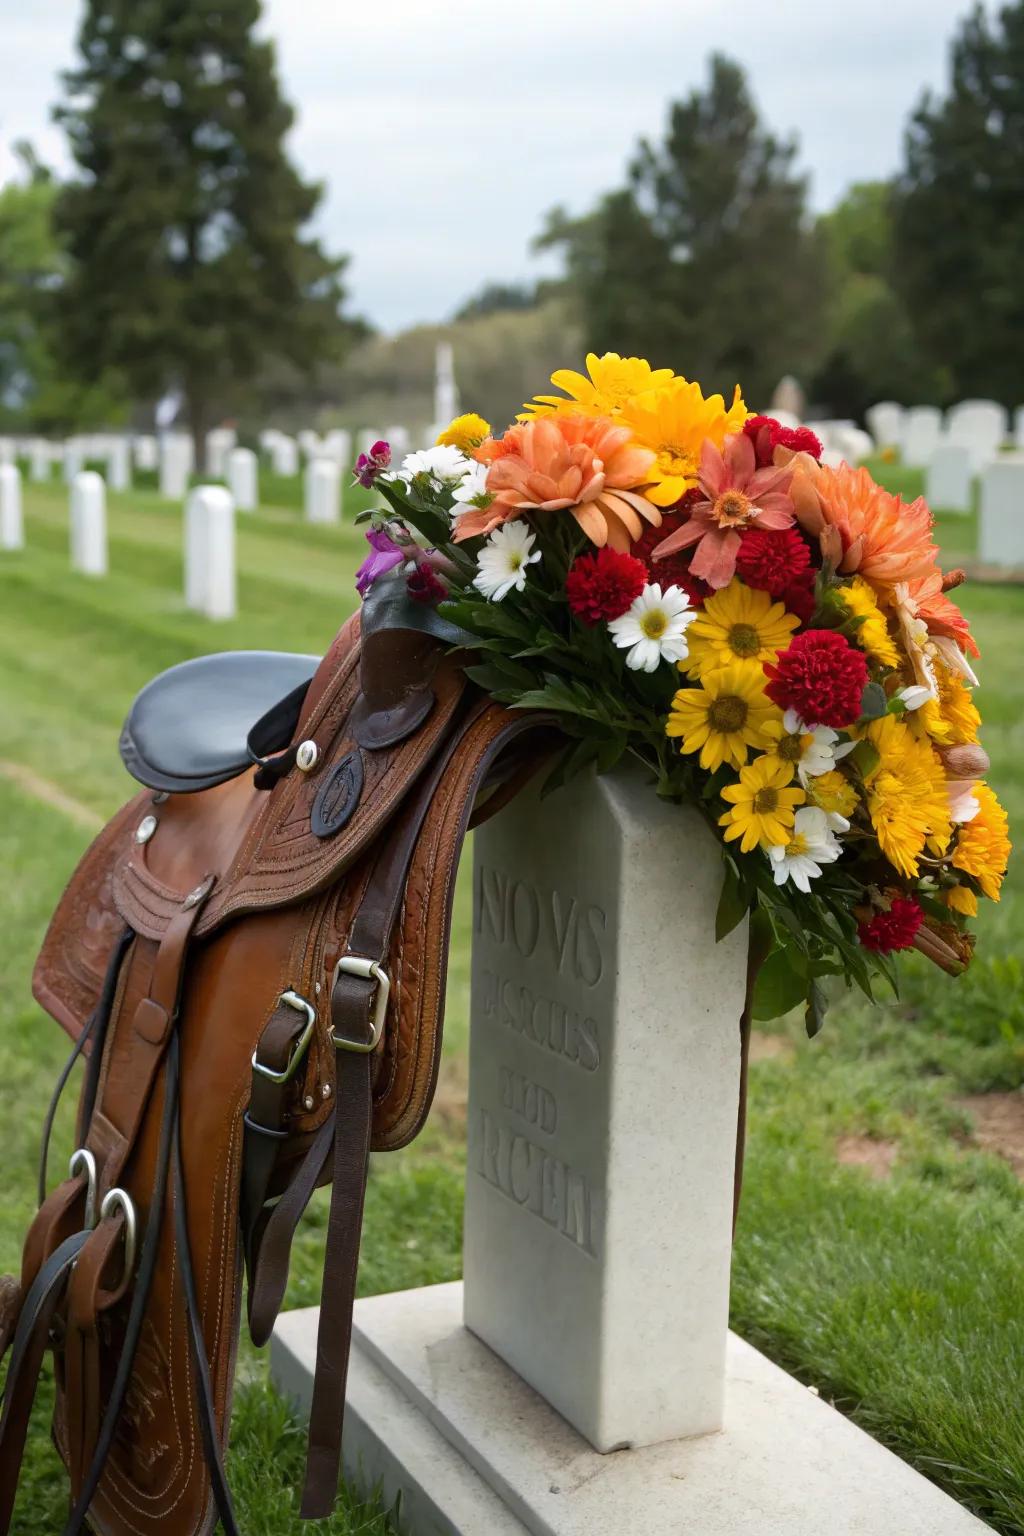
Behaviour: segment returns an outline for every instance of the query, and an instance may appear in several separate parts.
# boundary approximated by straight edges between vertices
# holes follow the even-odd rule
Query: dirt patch
[[[786,1036],[753,1030],[750,1037],[749,1058],[752,1063],[775,1059],[790,1060],[794,1054],[793,1042]]]
[[[65,793],[59,786],[37,774],[21,764],[0,760],[0,775],[12,783],[30,797],[60,812],[78,825],[89,831],[98,832],[104,824],[103,818],[86,805]]]
[[[986,1151],[993,1152],[1009,1163],[1018,1177],[1024,1180],[1024,1092],[1014,1091],[969,1096],[956,1100],[957,1105],[968,1113],[973,1123],[971,1139],[973,1144]]]
[[[861,1135],[846,1135],[836,1142],[836,1156],[839,1164],[861,1168],[871,1177],[880,1181],[888,1177],[898,1152],[897,1143]]]

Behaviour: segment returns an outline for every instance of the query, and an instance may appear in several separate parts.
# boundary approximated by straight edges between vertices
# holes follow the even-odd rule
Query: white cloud
[[[851,181],[890,174],[898,166],[905,120],[925,86],[942,86],[949,38],[970,0],[860,0],[857,6],[826,7],[800,0],[635,0],[631,7],[618,0],[447,0],[442,8],[417,0],[378,0],[359,6],[339,0],[265,0],[264,32],[276,40],[285,90],[298,111],[290,147],[305,173],[325,183],[327,194],[316,225],[331,248],[350,251],[353,305],[385,327],[444,316],[486,279],[518,279],[541,270],[528,250],[548,208],[559,202],[578,212],[619,179],[638,136],[660,133],[668,103],[702,81],[712,49],[734,56],[747,68],[763,115],[780,135],[798,134],[816,208],[829,207]],[[58,71],[71,61],[79,12],[77,0],[0,0],[0,33],[5,61],[14,61],[0,96],[0,181],[11,172],[10,141],[28,136],[52,163],[66,164],[61,134],[48,120]]]

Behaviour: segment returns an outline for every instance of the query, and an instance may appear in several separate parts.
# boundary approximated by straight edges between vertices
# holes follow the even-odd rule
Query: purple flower
[[[385,440],[378,440],[371,447],[369,453],[361,453],[358,457],[353,470],[355,482],[368,489],[372,487],[378,475],[390,466],[391,460],[390,444]]]
[[[365,534],[371,551],[359,568],[356,575],[356,587],[361,596],[365,596],[367,592],[377,579],[404,562],[408,558],[406,552],[392,540],[385,530],[371,529]]]

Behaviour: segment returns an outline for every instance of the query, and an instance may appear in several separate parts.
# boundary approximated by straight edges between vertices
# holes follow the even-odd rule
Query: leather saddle
[[[292,1236],[315,1187],[332,1184],[302,1516],[326,1517],[337,1492],[347,1362],[368,1151],[403,1147],[424,1123],[437,1077],[455,872],[466,829],[508,799],[557,743],[550,721],[493,704],[466,678],[458,633],[416,611],[383,581],[322,658],[236,652],[185,663],[156,678],[133,703],[121,741],[125,763],[145,787],[116,815],[85,854],[56,910],[34,972],[34,994],[86,1059],[70,1176],[46,1192],[44,1147],[39,1209],[27,1235],[20,1276],[0,1281],[0,1347],[11,1350],[0,1430],[0,1534],[8,1530],[37,1376],[48,1346],[55,1352],[55,1439],[70,1476],[73,1505],[64,1536],[90,1528],[110,1536],[206,1536],[219,1518],[228,1536],[238,1531],[223,1467],[245,1269],[250,1333],[258,1345],[268,1340],[285,1290]]]

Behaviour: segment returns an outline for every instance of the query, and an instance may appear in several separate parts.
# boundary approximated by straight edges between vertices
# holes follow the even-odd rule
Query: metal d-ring
[[[97,1168],[94,1156],[88,1149],[83,1147],[76,1150],[71,1156],[69,1164],[69,1178],[77,1178],[83,1171],[87,1178],[87,1187],[83,1228],[90,1231],[95,1225],[96,1215]]]
[[[124,1274],[126,1279],[132,1274],[135,1262],[137,1243],[137,1219],[134,1204],[125,1190],[119,1187],[112,1187],[104,1197],[100,1209],[100,1220],[105,1219],[120,1209],[125,1219],[124,1248]]]

